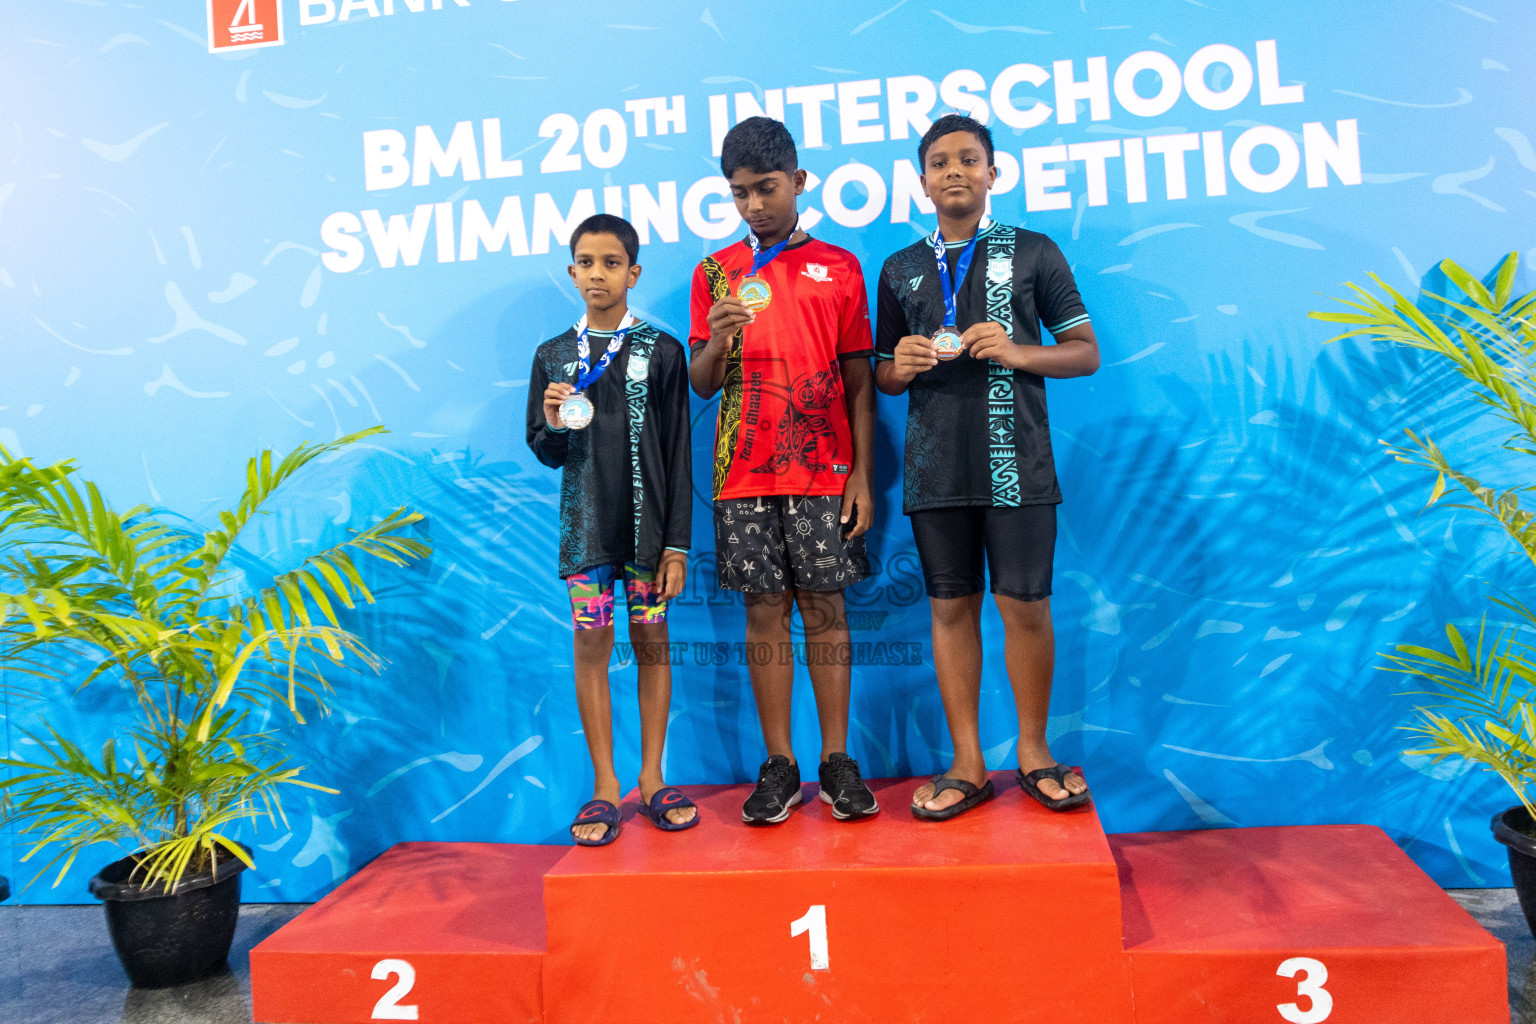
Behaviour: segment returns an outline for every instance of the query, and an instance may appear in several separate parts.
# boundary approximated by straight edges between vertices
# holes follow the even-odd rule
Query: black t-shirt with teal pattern
[[[665,549],[687,552],[690,543],[692,488],[687,354],[678,340],[638,318],[606,371],[586,391],[594,407],[594,421],[583,430],[555,430],[544,420],[543,394],[551,382],[576,382],[577,333],[573,327],[538,347],[531,367],[526,422],[527,442],[543,464],[562,469],[558,574],[563,578],[593,566],[634,562],[653,570]],[[612,332],[589,332],[595,359],[607,345]]]
[[[1007,369],[964,353],[917,376],[910,384],[904,467],[904,511],[909,514],[927,509],[962,506],[1015,506],[1058,503],[1061,499],[1051,447],[1044,381],[1040,375]],[[972,262],[957,294],[957,327],[962,330],[989,319],[1004,325],[1015,344],[1041,345],[1041,322],[1055,335],[1089,319],[1067,262],[1056,244],[1043,234],[983,220]],[[906,335],[931,336],[943,322],[944,303],[933,245],[933,233],[887,258],[878,281],[876,346],[878,359],[892,359],[898,341]],[[965,240],[947,245],[951,276]]]

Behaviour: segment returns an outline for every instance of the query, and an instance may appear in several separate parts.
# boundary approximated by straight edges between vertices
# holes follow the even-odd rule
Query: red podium
[[[1246,1024],[1260,1020],[1306,1024],[1502,1022],[1509,1018],[1504,947],[1450,899],[1378,828],[1338,825],[1109,836],[1120,869],[1126,948],[1133,966],[1137,1024]]]
[[[905,779],[871,784],[885,812],[859,823],[837,823],[809,784],[803,807],[781,826],[761,830],[741,823],[745,787],[693,789],[704,821],[690,833],[664,834],[642,820],[594,857],[566,856],[544,877],[550,948],[545,960],[545,1011],[548,1024],[583,1024],[600,1019],[640,1022],[792,1021],[887,1022],[915,1020],[964,1024],[994,1020],[1096,1024],[1131,1019],[1131,977],[1120,939],[1120,893],[1114,858],[1092,808],[1056,815],[1026,798],[1000,774],[993,782],[1003,795],[983,809],[942,824],[919,822],[905,810],[913,784]],[[1075,970],[1043,970],[1028,964],[1030,948],[1047,961],[1073,960]]]
[[[509,1024],[838,1022],[1178,1024],[1504,1024],[1508,1019],[1504,950],[1377,829],[1358,825],[1105,836],[1093,808],[1053,815],[999,775],[997,800],[947,824],[918,823],[905,811],[913,780],[872,782],[884,811],[869,822],[836,823],[808,784],[803,807],[777,828],[749,829],[738,814],[749,787],[693,787],[703,822],[691,832],[663,833],[636,817],[632,793],[620,840],[604,848],[412,843],[396,846],[251,952],[254,1019],[279,1024],[420,1020],[429,1024]]]
[[[543,1020],[541,978],[545,947],[545,922],[541,899],[541,877],[569,848],[494,844],[401,843],[391,848],[320,902],[260,943],[251,953],[253,1019],[310,1024],[388,1020],[442,1021],[457,1024],[535,1024]]]

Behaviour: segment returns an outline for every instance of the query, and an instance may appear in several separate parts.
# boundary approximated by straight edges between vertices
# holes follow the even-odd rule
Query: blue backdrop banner
[[[196,522],[240,493],[244,458],[383,422],[393,432],[312,469],[247,539],[241,571],[255,583],[402,504],[423,511],[436,554],[416,568],[373,572],[381,600],[348,623],[390,661],[382,675],[338,676],[333,716],[301,728],[273,714],[297,758],[340,794],[290,797],[287,821],[246,832],[259,861],[247,898],[313,900],[391,843],[407,839],[559,842],[592,777],[572,697],[569,604],[555,569],[557,478],[527,451],[522,428],[532,351],[581,315],[566,269],[569,230],[604,209],[632,219],[643,239],[637,309],[685,338],[689,276],[700,257],[743,235],[716,159],[724,131],[751,113],[784,119],[811,174],[801,224],[859,256],[871,286],[883,259],[933,226],[917,177],[917,140],[933,117],[958,109],[988,121],[998,140],[993,217],[1050,234],[1072,265],[1104,350],[1098,375],[1049,386],[1062,491],[1054,607],[1059,649],[1050,737],[1059,758],[1086,766],[1111,831],[1355,821],[1380,824],[1444,885],[1508,884],[1487,818],[1513,800],[1493,776],[1403,753],[1413,704],[1376,655],[1396,642],[1434,642],[1448,619],[1476,625],[1491,583],[1519,591],[1531,570],[1473,513],[1422,509],[1431,481],[1387,458],[1377,441],[1423,426],[1458,452],[1498,436],[1455,398],[1454,382],[1418,357],[1372,343],[1325,344],[1332,331],[1304,318],[1370,272],[1411,291],[1447,256],[1483,274],[1506,252],[1532,246],[1536,156],[1528,133],[1536,11],[1520,1],[1204,5],[1193,0],[908,4],[431,0],[172,0],[140,5],[56,1],[9,5],[0,19],[0,443],[38,459],[75,458],[121,508],[143,501]],[[854,641],[852,752],[871,776],[927,774],[947,764],[948,739],[931,671],[928,610],[899,487],[905,401],[880,398],[872,555],[879,573],[850,592]],[[695,532],[688,588],[671,620],[675,687],[666,772],[678,784],[752,779],[763,752],[747,681],[740,600],[714,589],[708,488],[715,405],[694,399]],[[106,679],[5,701],[6,743],[20,755],[41,718],[93,750],[125,720],[127,693]],[[989,763],[1010,765],[1016,732],[995,610],[987,610],[983,726]],[[620,777],[639,769],[634,665],[621,643],[613,662]],[[54,888],[40,881],[21,900],[82,901],[86,876],[117,854],[104,849]],[[808,758],[818,746],[808,692],[796,702],[796,746]],[[25,884],[24,837],[7,832],[0,869]]]

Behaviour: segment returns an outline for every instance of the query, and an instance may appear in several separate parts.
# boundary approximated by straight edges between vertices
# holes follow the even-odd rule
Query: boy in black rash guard
[[[691,526],[691,473],[687,356],[680,342],[627,311],[627,292],[640,278],[638,233],[626,220],[601,213],[582,222],[571,235],[573,265],[568,269],[588,309],[578,324],[538,347],[530,373],[526,440],[541,463],[562,470],[558,572],[567,581],[573,614],[577,704],[595,771],[594,798],[582,807],[570,829],[578,845],[606,845],[618,837],[620,786],[613,764],[608,665],[613,645],[614,583],[623,578],[638,676],[642,755],[639,782],[643,814],[658,827],[673,832],[698,824],[696,805],[664,782],[660,768],[672,688],[665,606],[683,589]]]
[[[990,131],[969,116],[947,115],[933,124],[919,144],[922,183],[937,212],[938,230],[886,259],[878,284],[877,385],[887,395],[910,394],[904,472],[904,510],[911,520],[931,607],[935,670],[956,754],[951,768],[914,791],[911,813],[927,821],[951,818],[992,797],[979,737],[983,560],[1005,628],[1005,658],[1019,718],[1017,781],[1024,791],[1054,811],[1079,806],[1091,799],[1082,776],[1055,762],[1045,738],[1055,651],[1049,603],[1059,492],[1050,443],[1043,378],[1086,376],[1100,365],[1097,342],[1068,265],[1057,246],[1043,234],[990,222],[984,215],[988,193],[997,176]],[[1041,321],[1055,337],[1055,345],[1042,345]]]

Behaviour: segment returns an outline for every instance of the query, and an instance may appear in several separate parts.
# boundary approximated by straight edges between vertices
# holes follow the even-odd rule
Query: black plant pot
[[[110,937],[117,955],[134,987],[155,988],[177,985],[208,975],[225,963],[233,940],[240,902],[240,878],[245,863],[226,853],[217,861],[217,877],[212,869],[186,876],[171,892],[161,885],[146,887],[131,876],[139,854],[130,855],[107,866],[89,882],[90,892],[104,902]]]
[[[1529,928],[1536,934],[1536,838],[1525,833],[1531,828],[1532,820],[1529,813],[1522,804],[1494,815],[1491,826],[1495,838],[1507,847],[1508,858],[1514,887]]]

